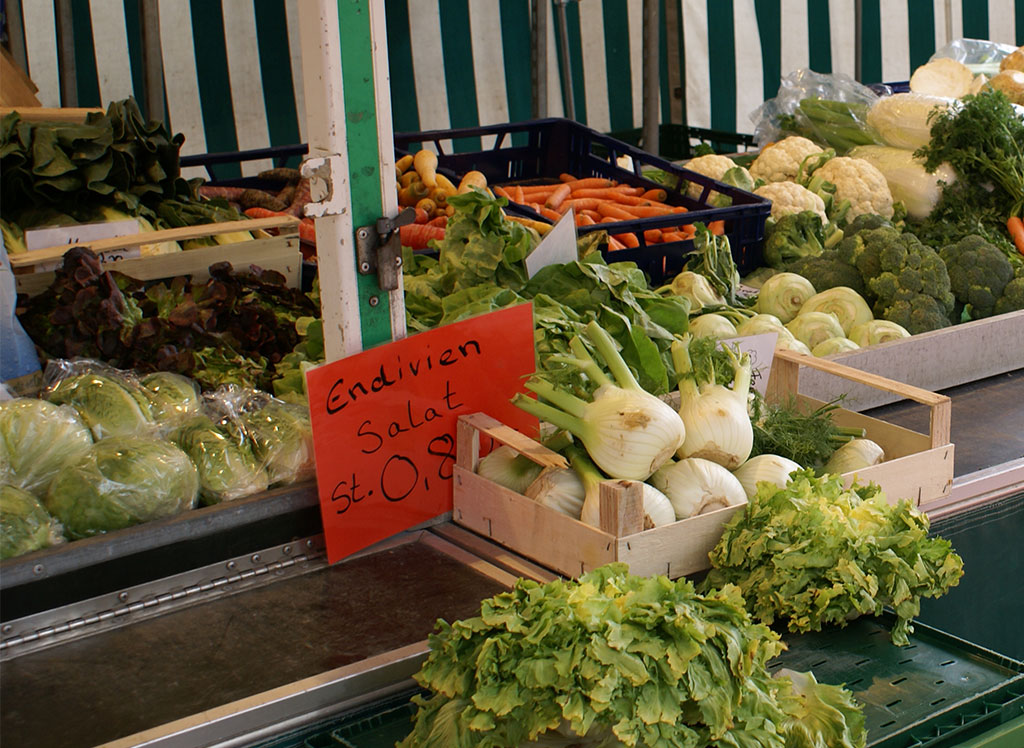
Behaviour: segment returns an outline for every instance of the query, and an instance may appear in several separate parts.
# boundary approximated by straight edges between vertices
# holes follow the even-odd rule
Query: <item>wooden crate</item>
[[[674,578],[708,569],[708,554],[719,541],[724,525],[742,506],[729,507],[649,530],[642,530],[642,502],[639,489],[608,480],[602,485],[600,527],[594,527],[550,509],[476,474],[482,435],[513,448],[543,467],[566,465],[565,459],[537,442],[481,413],[459,417],[457,459],[454,470],[453,521],[563,575],[574,577],[614,560],[628,563],[632,573],[642,575],[663,574]],[[863,426],[869,436],[886,450],[887,462],[845,477],[848,483],[873,481],[882,487],[891,502],[908,497],[918,506],[948,495],[953,479],[953,446],[949,441],[949,398],[820,359],[780,350],[774,365],[780,368],[768,400],[796,395],[810,408],[821,403],[799,395],[796,390],[801,365],[823,370],[835,375],[900,393],[931,408],[931,432],[926,436],[849,411],[839,410],[833,415],[840,425]]]
[[[256,236],[254,240],[181,251],[166,254],[104,262],[104,268],[119,271],[141,280],[154,280],[190,274],[195,280],[202,281],[209,277],[208,267],[216,263],[226,261],[238,270],[253,265],[282,273],[291,287],[300,287],[302,260],[298,236],[299,219],[289,216],[276,217],[209,224],[178,228],[85,242],[76,244],[98,253],[169,241],[181,241],[237,231],[250,231]],[[59,246],[10,255],[9,260],[15,274],[17,291],[32,296],[42,292],[53,282],[53,271],[36,272],[36,266],[60,259],[69,247]],[[267,230],[275,230],[279,233],[272,237]]]

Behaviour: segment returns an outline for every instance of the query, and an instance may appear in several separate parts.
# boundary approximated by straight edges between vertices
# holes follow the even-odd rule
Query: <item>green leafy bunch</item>
[[[816,476],[811,469],[794,474],[785,489],[762,481],[747,505],[730,520],[709,558],[713,567],[700,588],[707,592],[723,585],[738,585],[753,617],[768,624],[781,619],[792,632],[820,631],[824,625],[843,625],[859,615],[879,615],[886,606],[893,609],[898,619],[891,633],[894,644],[906,645],[922,597],[938,597],[958,583],[963,571],[962,561],[946,539],[928,537],[929,519],[903,499],[891,506],[877,485],[844,487],[840,475]]]
[[[842,748],[864,745],[863,717],[847,692],[836,687],[770,676],[765,664],[784,648],[777,634],[749,619],[737,588],[729,586],[705,596],[696,594],[690,581],[628,575],[626,564],[609,564],[574,581],[558,580],[545,584],[520,579],[511,590],[484,601],[479,616],[450,624],[440,620],[430,639],[431,652],[415,679],[431,693],[413,698],[418,708],[411,733],[398,748],[491,748],[532,745],[629,746],[696,748],[710,745],[755,748],[775,748],[826,745]]]

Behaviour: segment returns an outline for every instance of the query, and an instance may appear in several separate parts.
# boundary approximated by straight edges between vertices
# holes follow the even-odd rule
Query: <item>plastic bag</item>
[[[961,38],[952,41],[940,48],[931,56],[930,61],[945,58],[953,59],[966,65],[975,75],[984,74],[991,76],[999,72],[999,65],[1002,58],[1014,52],[1018,47],[980,39]]]
[[[43,377],[45,387],[41,395],[44,399],[57,404],[67,404],[74,407],[97,441],[108,437],[151,436],[156,434],[158,428],[152,413],[152,403],[132,372],[118,369],[92,359],[55,359],[48,362]]]
[[[59,521],[53,518],[37,498],[24,490],[8,485],[0,485],[0,559],[10,558],[64,542],[63,529]]]
[[[186,454],[171,442],[163,439],[133,436],[106,438],[96,443],[78,460],[64,468],[50,484],[44,502],[47,509],[62,523],[69,538],[87,537],[173,515],[195,506],[199,489],[199,480],[196,468]]]
[[[75,461],[86,452],[93,443],[92,433],[79,416],[77,411],[69,405],[58,405],[38,398],[18,398],[0,403],[0,483],[9,484],[38,496],[43,495],[52,479],[70,462]]]
[[[879,96],[870,88],[843,74],[821,74],[808,69],[799,69],[782,78],[777,96],[766,101],[751,114],[751,120],[755,125],[754,136],[760,148],[789,135],[802,135],[825,147],[833,147],[840,156],[855,146],[881,143],[880,139],[867,122],[867,113]]]

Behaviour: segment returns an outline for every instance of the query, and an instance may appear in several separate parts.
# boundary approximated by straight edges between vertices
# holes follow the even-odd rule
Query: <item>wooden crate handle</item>
[[[457,427],[457,464],[461,467],[476,472],[479,452],[478,433],[486,435],[498,442],[511,447],[537,464],[543,467],[568,467],[568,462],[565,457],[482,412],[459,416]]]
[[[932,448],[950,444],[951,399],[947,396],[887,378],[877,374],[862,371],[833,361],[786,350],[776,350],[773,368],[771,395],[773,399],[798,392],[799,366],[805,366],[881,390],[929,406],[930,410],[930,438]]]
[[[297,230],[301,219],[286,215],[175,228],[106,239],[83,242],[73,245],[85,247],[98,254],[105,251],[173,241],[181,241],[237,231],[256,231],[276,228]],[[63,257],[69,246],[61,245],[17,254],[9,255],[10,264],[14,267],[31,266]]]

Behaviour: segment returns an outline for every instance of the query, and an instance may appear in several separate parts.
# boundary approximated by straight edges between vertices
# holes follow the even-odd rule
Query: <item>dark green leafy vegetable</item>
[[[0,559],[10,558],[63,542],[62,528],[59,522],[53,518],[37,498],[28,492],[11,485],[0,484]]]
[[[411,734],[398,744],[400,748],[494,748],[525,745],[588,746],[594,748],[631,745],[653,748],[690,748],[713,745],[741,748],[856,748],[866,744],[863,717],[847,690],[820,685],[808,677],[770,677],[766,665],[784,646],[770,628],[752,623],[735,586],[698,596],[689,580],[630,576],[625,564],[610,564],[586,574],[577,582],[558,579],[545,585],[520,579],[511,590],[484,601],[479,616],[451,624],[440,620],[429,641],[432,650],[415,679],[431,693],[413,698],[418,709]]]
[[[890,606],[898,618],[891,633],[894,644],[906,645],[922,597],[939,597],[958,582],[963,572],[962,561],[945,538],[928,538],[929,518],[903,499],[891,506],[876,484],[845,489],[840,475],[815,476],[813,471],[795,472],[784,489],[763,481],[749,503],[727,523],[721,539],[709,556],[713,567],[699,589],[709,591],[725,585],[738,585],[751,615],[768,624],[780,619],[793,632],[817,631],[828,625],[842,626],[858,615],[877,615]]]
[[[51,483],[44,501],[48,510],[63,523],[66,535],[72,539],[87,537],[173,515],[195,506],[199,485],[196,469],[187,455],[171,442],[162,439],[131,437],[111,437],[97,442],[76,462],[65,467]]]

